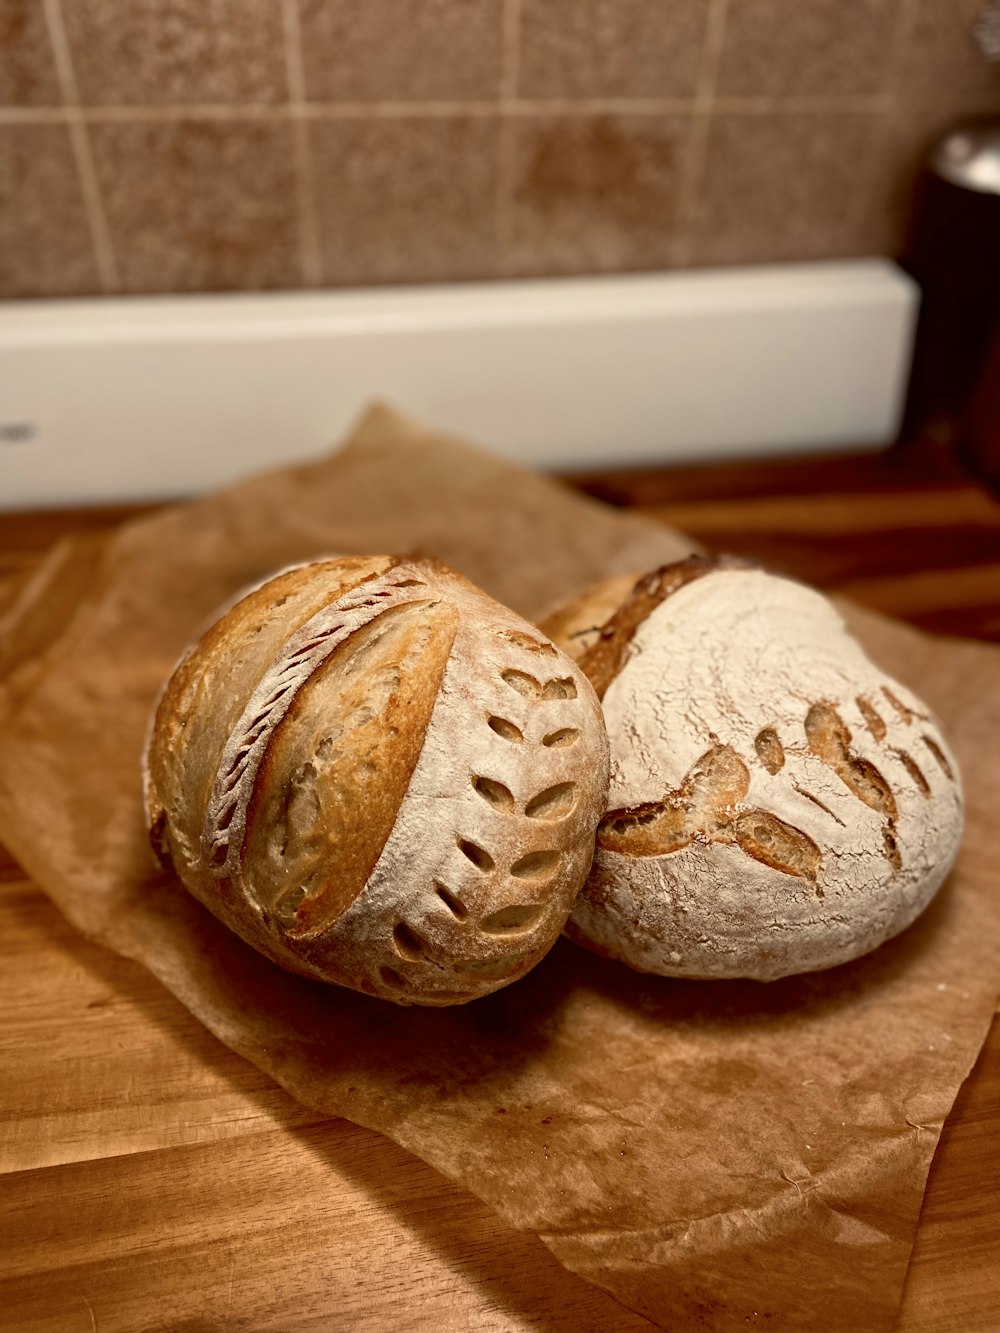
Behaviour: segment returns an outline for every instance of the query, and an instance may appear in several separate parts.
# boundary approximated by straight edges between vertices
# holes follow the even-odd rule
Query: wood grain
[[[141,967],[81,938],[4,853],[0,857],[0,1007],[3,1013],[4,1059],[0,1088],[0,1237],[0,1328],[70,1331],[74,1330],[333,1329],[647,1329],[651,1326],[563,1268],[537,1240],[505,1227],[486,1206],[386,1139],[342,1120],[325,1119],[301,1107],[264,1075],[220,1043]]]
[[[43,1331],[305,1329],[633,1330],[651,1326],[565,1271],[536,1239],[507,1229],[485,1206],[385,1139],[341,1120],[317,1118],[219,1043],[140,967],[82,939],[4,853],[0,853],[0,1000],[4,1051],[0,1075],[0,1326]],[[924,451],[578,478],[589,492],[674,523],[713,548],[735,550],[928,627],[1000,640],[1000,503],[945,454]],[[992,1333],[1000,1322],[1000,1026],[996,1022],[975,1071],[960,1092],[932,1170],[898,1327],[902,1333]],[[54,539],[72,533],[94,534],[140,510],[133,508],[0,518],[0,612]]]
[[[709,548],[748,555],[768,567],[907,620],[929,631],[1000,641],[1000,499],[962,467],[951,451],[925,442],[911,447],[841,456],[627,473],[579,474],[572,481],[593,496],[681,528]]]

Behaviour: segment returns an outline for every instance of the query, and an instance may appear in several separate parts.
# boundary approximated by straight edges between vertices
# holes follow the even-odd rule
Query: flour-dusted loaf
[[[608,746],[599,703],[584,674],[539,631],[435,560],[380,557],[328,560],[283,572],[236,603],[183,659],[167,685],[156,713],[146,756],[145,801],[155,848],[194,895],[247,942],[286,969],[403,1003],[442,1005],[468,1001],[512,982],[533,967],[557,939],[589,867],[607,792]]]
[[[770,979],[834,965],[862,955],[905,928],[931,900],[955,859],[962,826],[962,797],[956,761],[925,704],[871,663],[826,597],[804,586],[733,560],[692,557],[641,578],[629,592],[617,581],[599,586],[548,618],[542,627],[575,656],[602,699],[613,754],[608,811],[599,828],[593,868],[566,930],[572,939],[641,970],[676,977]]]

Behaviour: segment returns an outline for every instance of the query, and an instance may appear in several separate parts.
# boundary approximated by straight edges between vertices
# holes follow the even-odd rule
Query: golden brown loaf
[[[926,706],[870,662],[829,601],[811,589],[736,561],[693,558],[657,570],[623,591],[620,580],[599,586],[548,618],[542,626],[577,659],[602,699],[612,752],[609,810],[599,828],[594,866],[566,929],[572,939],[644,971],[691,978],[753,977],[764,980],[839,964],[869,951],[907,926],[930,901],[955,859],[962,825],[962,797],[956,762]]]
[[[463,1002],[505,986],[535,965],[556,940],[589,867],[607,790],[608,750],[599,703],[584,675],[537,630],[437,561],[380,556],[331,560],[285,571],[238,602],[182,660],[165,689],[155,717],[146,759],[146,805],[154,844],[191,892],[242,938],[286,969],[404,1003],[439,1005]]]

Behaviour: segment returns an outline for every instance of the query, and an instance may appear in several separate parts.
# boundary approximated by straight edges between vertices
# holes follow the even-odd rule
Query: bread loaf
[[[830,602],[814,590],[735,561],[692,557],[642,578],[622,597],[620,583],[603,584],[550,617],[542,626],[575,657],[602,699],[613,754],[608,811],[599,828],[594,866],[566,929],[572,939],[643,971],[678,977],[771,979],[853,960],[905,928],[930,901],[955,859],[962,825],[962,797],[956,761],[926,705],[871,663]],[[617,587],[618,608],[605,614]]]
[[[599,702],[582,672],[534,628],[437,561],[382,556],[326,561],[284,572],[237,602],[183,659],[167,685],[155,715],[146,757],[145,802],[155,848],[193,894],[243,939],[286,969],[403,1003],[439,1005],[464,1002],[502,987],[527,972],[555,942],[591,863],[596,826],[605,808],[609,755]]]

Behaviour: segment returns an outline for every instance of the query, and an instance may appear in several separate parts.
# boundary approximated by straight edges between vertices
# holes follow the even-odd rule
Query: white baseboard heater
[[[640,276],[343,292],[10,303],[0,307],[0,509],[55,506],[193,494],[256,469],[316,455],[332,446],[367,403],[377,398],[510,457],[555,469],[613,467],[841,448],[889,441],[898,427],[919,297],[913,283],[889,261],[868,260]]]

